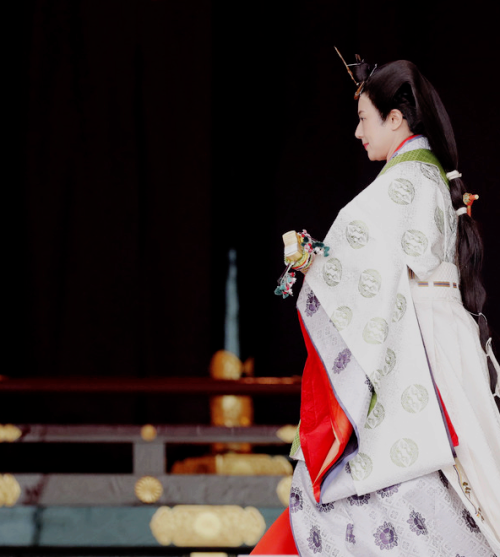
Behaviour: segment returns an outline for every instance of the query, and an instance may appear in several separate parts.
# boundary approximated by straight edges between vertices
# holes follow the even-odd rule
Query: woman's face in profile
[[[370,160],[374,161],[383,160],[387,160],[391,150],[394,139],[391,129],[381,118],[380,114],[365,92],[360,97],[358,103],[358,109],[359,123],[356,129],[355,134],[356,138],[361,140]]]

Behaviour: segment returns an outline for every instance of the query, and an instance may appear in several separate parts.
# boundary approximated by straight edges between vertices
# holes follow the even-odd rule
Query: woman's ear
[[[387,119],[389,122],[390,126],[393,131],[397,131],[402,126],[405,121],[404,119],[401,111],[397,109],[392,109],[389,114]]]

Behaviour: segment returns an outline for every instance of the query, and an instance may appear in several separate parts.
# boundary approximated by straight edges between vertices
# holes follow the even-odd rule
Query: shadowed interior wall
[[[44,376],[122,376],[205,375],[212,352],[222,348],[227,251],[234,247],[238,254],[242,359],[256,357],[256,375],[300,375],[305,357],[293,300],[281,300],[272,294],[283,268],[281,234],[290,229],[305,229],[321,240],[340,208],[374,178],[382,165],[369,162],[354,134],[357,119],[352,84],[332,48],[336,44],[350,61],[356,52],[378,64],[400,58],[413,60],[438,89],[454,123],[461,161],[459,168],[471,190],[481,196],[473,211],[483,226],[486,251],[485,274],[490,300],[485,312],[493,328],[497,328],[500,299],[495,289],[499,247],[496,223],[500,201],[495,165],[500,111],[492,108],[490,61],[484,54],[494,50],[493,22],[482,2],[461,12],[455,3],[445,1],[428,10],[415,10],[408,20],[395,2],[328,2],[316,0],[254,4],[168,0],[26,1],[19,11],[19,47],[16,51],[19,122],[16,138],[21,167],[16,192],[18,201],[14,295],[18,302],[11,326],[16,364],[3,373],[13,377]],[[208,411],[202,400],[109,399],[91,405],[84,397],[45,399],[42,413],[35,402],[18,401],[3,404],[0,419],[8,421],[101,421],[207,421]],[[288,415],[267,402],[257,405],[257,420],[275,422]],[[295,402],[289,416],[299,413]]]

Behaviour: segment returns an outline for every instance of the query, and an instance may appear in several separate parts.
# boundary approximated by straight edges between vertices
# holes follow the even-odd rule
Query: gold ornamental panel
[[[191,457],[184,460],[176,462],[172,468],[172,474],[210,474],[243,476],[266,475],[281,475],[288,476],[293,474],[293,467],[286,457],[280,455],[276,456],[272,456],[263,454],[229,454],[210,455],[199,457]]]
[[[168,545],[172,544],[179,547],[238,547],[244,544],[251,546],[256,544],[265,532],[266,526],[264,518],[256,508],[252,507],[243,508],[235,505],[210,506],[206,505],[179,505],[171,508],[164,506],[160,507],[153,516],[149,526],[156,540],[162,545]]]
[[[237,427],[245,427],[250,426],[253,422],[253,402],[251,398],[247,396],[227,395],[215,396],[210,398],[210,406],[211,422],[214,426]]]
[[[11,507],[15,505],[19,498],[21,494],[21,488],[19,484],[13,475],[9,474],[0,474],[0,507],[4,506]]]
[[[4,425],[0,425],[0,442],[13,442],[19,439],[22,435],[21,429],[11,424]]]
[[[272,456],[263,454],[227,454],[223,455],[216,455],[216,473],[222,475],[293,475],[293,467],[286,457],[280,455],[276,456]]]
[[[141,502],[150,504],[157,502],[160,498],[163,492],[163,487],[161,483],[157,478],[150,476],[144,476],[136,482],[134,491],[137,497]]]

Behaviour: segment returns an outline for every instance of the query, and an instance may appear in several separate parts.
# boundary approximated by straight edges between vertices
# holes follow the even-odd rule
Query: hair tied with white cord
[[[445,174],[449,181],[450,180],[451,180],[463,177],[462,176],[462,174],[457,171],[458,170],[454,170]]]

